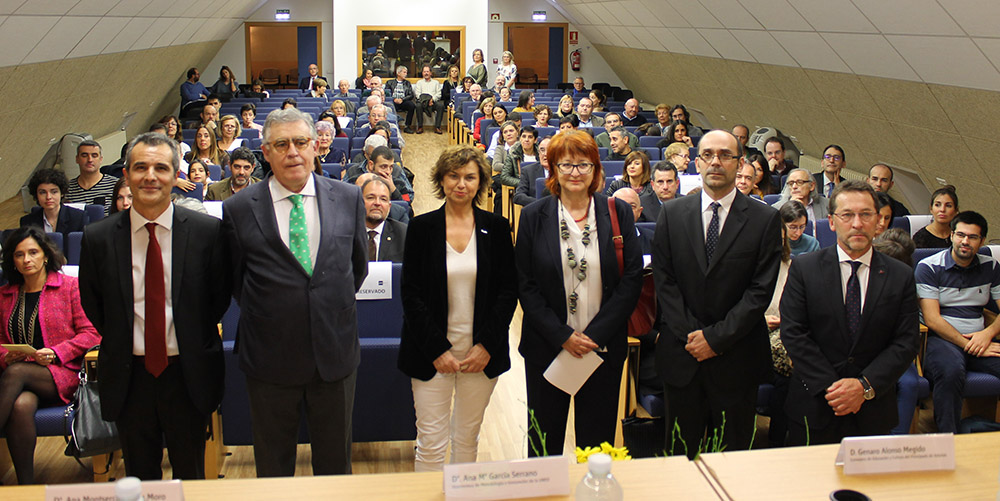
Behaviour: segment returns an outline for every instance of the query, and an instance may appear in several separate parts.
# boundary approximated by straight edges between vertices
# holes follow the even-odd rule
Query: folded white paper
[[[575,357],[563,348],[544,373],[544,377],[552,384],[571,396],[575,394],[604,361],[596,352],[592,351],[580,358]]]

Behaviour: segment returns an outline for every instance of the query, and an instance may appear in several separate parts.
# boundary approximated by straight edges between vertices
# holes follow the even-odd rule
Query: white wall
[[[466,47],[461,47],[466,67],[471,65],[473,48],[487,46],[487,26],[488,22],[487,3],[481,0],[466,0],[455,2],[442,2],[426,0],[410,0],[399,2],[379,3],[380,8],[373,8],[373,4],[358,0],[333,0],[333,23],[335,72],[337,79],[348,78],[353,82],[358,74],[358,66],[357,26],[464,26],[466,30]]]
[[[606,82],[616,86],[623,86],[620,79],[579,29],[573,24],[552,4],[543,0],[489,0],[489,13],[501,13],[501,23],[488,23],[488,47],[486,55],[486,62],[490,69],[490,82],[495,75],[496,66],[491,63],[494,58],[499,60],[503,50],[503,22],[530,22],[534,10],[545,10],[547,14],[547,22],[556,23],[569,22],[569,31],[579,31],[579,44],[567,46],[565,57],[567,61],[567,81],[571,81],[578,76],[582,76],[587,85],[596,82]],[[568,63],[570,51],[581,50],[581,71],[574,71]]]
[[[331,0],[269,0],[245,20],[251,22],[273,22],[276,9],[289,9],[291,16],[290,22],[321,22],[321,74],[329,80],[334,76],[333,25],[333,13]],[[222,65],[229,66],[240,83],[250,83],[247,74],[245,36],[244,25],[240,24],[229,37],[220,50],[207,67],[201,69],[203,81],[207,87],[216,81],[218,72]]]

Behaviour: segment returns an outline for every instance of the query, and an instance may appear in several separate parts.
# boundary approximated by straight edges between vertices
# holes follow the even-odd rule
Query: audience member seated
[[[643,206],[643,212],[644,222],[656,222],[663,203],[678,197],[683,196],[678,191],[680,187],[677,168],[667,160],[663,160],[656,163],[653,167],[651,184],[653,193],[640,196],[640,201]]]
[[[592,114],[593,110],[593,103],[589,97],[580,97],[577,107],[577,115],[579,118],[579,127],[588,127],[592,128],[596,127],[600,127],[604,125],[604,118]]]
[[[77,388],[84,352],[101,342],[100,336],[82,310],[77,279],[58,272],[65,261],[64,256],[39,228],[25,227],[13,231],[3,244],[2,270],[8,284],[0,288],[0,318],[11,320],[0,323],[0,343],[30,345],[35,351],[32,355],[0,348],[0,430],[4,431],[18,483],[23,485],[34,483],[35,413],[39,407],[71,404]]]
[[[520,129],[513,121],[507,121],[501,126],[500,130],[502,141],[494,151],[492,159],[492,167],[494,178],[498,178],[503,169],[509,151],[519,143],[520,137]],[[499,190],[499,186],[495,186],[494,191]]]
[[[831,144],[825,148],[821,161],[822,171],[813,174],[817,186],[822,194],[829,198],[834,188],[845,179],[840,174],[845,165],[846,156],[843,150],[839,145]]]
[[[298,86],[299,90],[305,91],[316,90],[314,85],[316,81],[322,79],[319,75],[318,67],[314,62],[313,64],[309,64],[307,68],[308,74],[301,79]]]
[[[574,100],[572,96],[568,95],[563,95],[560,99],[556,113],[554,118],[561,118],[569,115],[574,114]]]
[[[317,78],[313,80],[313,81],[311,90],[306,94],[309,96],[315,98],[321,98],[325,100],[327,99],[327,90],[329,86],[327,81],[322,78]]]
[[[537,148],[539,156],[537,163],[522,166],[520,179],[513,198],[513,202],[518,205],[525,206],[535,201],[537,197],[549,195],[547,188],[543,194],[536,194],[536,190],[535,181],[539,178],[547,178],[549,174],[549,165],[547,157],[547,151],[548,145],[553,136],[549,135],[541,139],[537,144]]]
[[[886,193],[876,191],[878,212],[878,223],[876,227],[876,237],[881,234],[889,228],[892,222],[892,210],[889,197]]]
[[[266,90],[261,80],[259,79],[253,82],[249,90],[242,93],[242,97],[262,99],[266,99],[270,98],[270,92]]]
[[[745,157],[747,162],[754,168],[755,174],[755,179],[754,183],[761,196],[779,193],[778,180],[773,178],[767,161],[762,153],[756,150],[752,150],[754,151]]]
[[[892,217],[902,217],[910,214],[909,210],[900,202],[896,200],[888,194],[889,190],[895,185],[893,180],[894,174],[892,168],[884,164],[875,164],[869,169],[868,183],[876,192],[885,193],[889,198],[892,211]]]
[[[368,115],[368,123],[364,124],[356,129],[356,135],[358,134],[367,135],[369,131],[374,128],[379,122],[386,121],[386,107],[380,104],[373,107],[371,111]],[[405,141],[401,134],[397,125],[391,122],[387,122],[391,131],[395,132],[395,136],[401,149],[405,147]]]
[[[593,104],[593,111],[602,112],[608,111],[606,108],[606,97],[603,92],[599,89],[591,89],[589,96]]]
[[[87,219],[85,211],[63,205],[63,194],[67,192],[69,184],[63,171],[50,168],[38,169],[29,180],[28,188],[41,210],[31,212],[20,219],[20,227],[31,226],[39,228],[46,232],[56,232],[61,233],[66,237],[71,232],[82,231]],[[112,197],[113,191],[109,191],[108,198]]]
[[[199,82],[200,77],[200,73],[197,68],[192,67],[187,72],[187,80],[181,84],[180,88],[181,102],[181,108],[189,102],[201,99],[207,99],[209,92],[205,86]]]
[[[355,88],[363,91],[370,90],[372,86],[373,73],[371,69],[365,68],[361,76],[358,77],[355,81]]]
[[[759,201],[763,201],[755,182],[756,175],[753,166],[746,162],[742,156],[739,160],[739,166],[736,173],[735,184],[737,190],[747,196]]]
[[[493,92],[495,96],[499,99],[500,95],[500,91],[505,87],[504,82],[505,80],[503,76],[498,74],[495,80],[494,86],[488,89]]]
[[[202,109],[199,115],[199,120],[189,122],[186,126],[190,129],[195,129],[199,127],[205,127],[215,135],[217,138],[219,134],[218,121],[218,110],[219,108],[210,104],[206,104]]]
[[[498,102],[507,103],[513,103],[513,97],[512,90],[506,87],[502,87],[496,94],[497,98],[498,98]]]
[[[774,135],[765,142],[765,153],[771,173],[772,179],[780,179],[781,176],[788,175],[792,169],[797,167],[789,160],[785,160],[785,147],[783,141]]]
[[[688,146],[681,142],[675,142],[668,145],[663,153],[664,157],[664,160],[668,161],[675,167],[678,172],[686,172],[687,169],[690,163],[690,150]]]
[[[534,92],[527,90],[522,90],[519,94],[518,103],[514,110],[520,113],[534,113],[535,101],[535,97]]]
[[[441,127],[445,105],[445,101],[442,98],[442,84],[437,80],[432,78],[432,71],[430,65],[424,65],[421,70],[422,79],[413,84],[413,92],[415,96],[416,131],[417,135],[423,133],[424,114],[430,116],[433,111],[434,120],[435,134],[443,134]]]
[[[749,157],[754,154],[761,153],[756,149],[748,146],[750,130],[745,124],[735,124],[732,129],[731,132],[737,139],[744,149],[744,157],[750,158]]]
[[[495,99],[491,97],[482,100],[479,104],[477,108],[483,115],[476,119],[473,125],[473,136],[474,140],[480,143],[485,143],[485,138],[482,137],[483,132],[485,132],[486,128],[483,124],[489,124],[493,120],[492,113],[496,103]]]
[[[352,165],[346,172],[345,182],[353,183],[362,173],[367,172],[375,173],[389,185],[390,190],[390,200],[404,200],[412,203],[413,190],[405,176],[401,166],[395,163],[393,153],[387,145],[383,144],[372,149],[368,154],[369,158],[366,162]],[[378,136],[370,136],[366,141],[366,151],[369,144],[369,140],[373,140],[372,144],[376,144],[375,139],[383,139]]]
[[[790,200],[779,209],[787,239],[792,256],[815,251],[820,249],[820,245],[817,239],[810,235],[805,233],[808,223],[808,215],[806,210],[802,203],[797,200]]]
[[[178,180],[175,185],[185,191],[191,191],[195,187],[194,183],[202,183],[202,198],[207,197],[209,188],[212,181],[209,176],[209,171],[207,167],[201,160],[196,159],[189,162],[187,177],[190,184],[186,185]]]
[[[605,122],[604,125],[605,131],[597,134],[594,138],[599,148],[610,148],[611,143],[609,133],[614,128],[622,125],[620,114],[614,113],[607,113],[604,118]],[[628,133],[629,139],[629,144],[630,148],[635,149],[639,148],[639,144],[638,137],[632,133]]]
[[[240,147],[249,147],[249,140],[240,137],[242,133],[242,129],[236,116],[234,115],[225,115],[219,121],[219,127],[220,133],[217,143],[220,150],[230,152]]]
[[[552,114],[551,109],[548,105],[543,104],[535,106],[533,114],[535,121],[535,127],[545,127],[549,126],[549,121]]]
[[[649,124],[644,133],[645,136],[660,136],[667,137],[666,134],[668,129],[673,122],[670,115],[670,106],[664,103],[660,103],[656,105],[655,111],[657,122]]]
[[[317,154],[315,160],[319,163],[336,163],[342,165],[347,164],[347,152],[339,149],[335,150],[331,149],[332,143],[334,137],[340,137],[336,130],[338,125],[336,120],[327,120],[322,118],[315,124],[317,132],[316,152]]]
[[[672,143],[677,142],[684,143],[688,148],[693,147],[693,143],[691,138],[688,134],[688,129],[686,123],[679,121],[675,121],[664,131],[663,138],[655,145],[659,148],[667,146]]]
[[[589,97],[590,92],[585,86],[584,79],[578,76],[574,79],[573,84],[573,88],[565,91],[575,99],[579,99],[585,97]]]
[[[993,340],[1000,332],[1000,322],[995,318],[987,326],[981,309],[993,301],[1000,307],[1000,267],[992,257],[977,254],[987,237],[987,219],[974,211],[965,211],[952,218],[951,247],[928,257],[919,262],[915,271],[922,321],[929,328],[923,364],[924,374],[930,382],[933,391],[934,419],[938,433],[957,433],[962,410],[963,397],[967,371],[984,372],[1000,378],[1000,343]]]
[[[231,176],[210,185],[204,197],[205,201],[224,201],[246,187],[259,181],[259,179],[251,175],[255,167],[256,159],[252,151],[242,146],[232,151],[230,162]]]
[[[69,181],[68,190],[64,191],[66,203],[76,203],[104,205],[106,215],[110,209],[113,188],[116,181],[115,177],[101,173],[100,169],[103,158],[100,144],[92,140],[87,140],[80,143],[77,147],[76,163],[79,167],[80,175]]]
[[[499,127],[508,120],[513,121],[508,118],[508,114],[506,108],[503,104],[496,103],[493,108],[492,112],[493,122],[485,121],[480,125],[481,132],[485,134],[488,129],[492,127]],[[490,138],[481,137],[481,143],[486,145],[486,156],[489,158],[494,158],[494,152],[498,144],[499,130],[495,130]],[[519,120],[518,127],[520,128]]]
[[[407,225],[396,220],[388,219],[392,205],[391,198],[392,187],[380,176],[366,176],[366,180],[361,185],[362,195],[365,207],[365,221],[368,238],[368,255],[369,261],[388,261],[402,263]]]
[[[526,126],[521,129],[519,135],[519,142],[510,148],[507,153],[504,160],[503,168],[500,174],[499,179],[504,186],[517,187],[520,181],[521,169],[521,163],[534,163],[538,161],[538,153],[536,145],[538,132],[533,126]]]
[[[621,125],[610,130],[608,133],[610,137],[610,148],[611,150],[603,160],[608,161],[618,161],[625,160],[628,155],[632,153],[632,148],[629,144],[629,140],[626,129]]]
[[[396,78],[385,83],[386,100],[393,103],[399,113],[406,111],[406,115],[404,132],[413,133],[412,125],[415,117],[415,111],[416,107],[413,87],[406,78],[407,74],[407,66],[398,66],[396,69]]]
[[[931,223],[914,233],[913,238],[916,248],[952,248],[951,238],[952,229],[952,221],[959,212],[959,200],[954,187],[949,185],[933,191],[929,211],[933,218]]]
[[[388,211],[388,219],[395,221],[402,222],[405,224],[409,221],[410,217],[409,213],[406,208],[398,204],[390,204]],[[360,188],[369,180],[377,178],[381,179],[378,175],[370,172],[364,172],[354,180],[354,184]]]
[[[624,111],[621,116],[623,126],[639,126],[644,124],[648,121],[645,116],[639,114],[639,101],[633,98],[626,101],[624,108]]]
[[[123,177],[118,179],[115,185],[114,190],[115,200],[108,214],[112,214],[129,209],[132,204],[132,196],[130,188],[127,183],[127,177]]]
[[[828,217],[828,199],[814,190],[815,181],[806,169],[796,168],[791,171],[786,182],[786,187],[779,200],[772,206],[778,210],[790,200],[797,200],[805,207],[809,222],[812,226],[815,234],[816,224],[825,224]]]
[[[621,188],[630,188],[635,191],[637,195],[637,199],[642,196],[653,193],[651,182],[651,167],[648,155],[642,150],[635,150],[628,153],[624,159],[625,165],[622,177],[613,181],[605,190],[605,195],[612,196]],[[640,221],[637,217],[636,222]]]
[[[227,66],[221,66],[219,78],[211,88],[209,89],[212,94],[215,94],[227,101],[235,97],[239,94],[239,88],[238,83],[230,68]]]
[[[670,109],[670,117],[673,122],[681,121],[685,124],[690,137],[700,137],[705,133],[702,129],[692,124],[690,120],[690,115],[685,106],[681,104],[677,104]]]
[[[574,114],[570,114],[559,118],[558,133],[567,130],[573,130],[578,129],[579,121],[578,117]]]
[[[290,97],[283,100],[280,107],[283,110],[291,108],[298,108],[297,99]]]
[[[218,165],[224,170],[228,167],[229,159],[228,153],[220,149],[217,143],[216,137],[206,126],[202,126],[197,129],[192,149],[183,159],[190,164],[194,160],[199,160],[206,165]]]
[[[256,123],[254,120],[256,116],[256,106],[252,103],[244,103],[241,107],[240,114],[242,122],[241,126],[243,130],[257,130],[257,138],[262,138],[261,134],[263,129],[262,125]]]
[[[626,186],[614,191],[610,196],[611,197],[626,202],[630,207],[634,222],[637,222],[641,220],[643,207],[635,190]],[[639,238],[640,234],[638,228],[635,228],[636,237]],[[648,253],[648,249],[643,249],[644,254]]]

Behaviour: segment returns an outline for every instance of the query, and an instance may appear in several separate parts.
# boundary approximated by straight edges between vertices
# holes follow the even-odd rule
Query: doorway
[[[568,48],[568,23],[504,23],[504,48],[514,54],[514,61],[518,68],[518,77],[515,86],[522,87],[543,88],[552,87],[565,81],[567,72],[566,46]]]
[[[307,69],[310,64],[318,64],[322,77],[321,23],[245,23],[246,55],[246,82],[251,83],[259,79],[268,88],[297,88],[300,75],[307,75]]]

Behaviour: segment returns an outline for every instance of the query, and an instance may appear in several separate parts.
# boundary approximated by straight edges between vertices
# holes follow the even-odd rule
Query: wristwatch
[[[869,382],[865,376],[861,376],[857,378],[861,383],[863,387],[864,391],[864,400],[871,400],[875,398],[875,393],[874,389]]]

